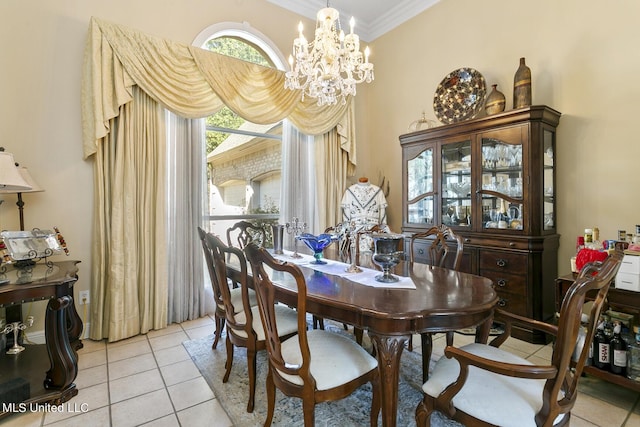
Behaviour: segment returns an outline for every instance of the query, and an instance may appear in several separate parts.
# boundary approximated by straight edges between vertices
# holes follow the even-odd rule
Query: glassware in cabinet
[[[434,225],[434,148],[427,148],[406,162],[407,166],[407,222],[413,224]]]
[[[526,212],[523,196],[523,150],[522,139],[518,138],[510,140],[492,137],[484,137],[480,138],[481,146],[481,160],[480,164],[482,172],[481,179],[482,209],[482,229],[501,229],[522,230]]]
[[[441,219],[443,224],[456,227],[470,227],[472,223],[472,181],[471,166],[472,162],[471,145],[471,140],[464,140],[464,141],[442,144],[441,147],[441,170],[442,175],[441,182],[442,188],[441,192],[442,196],[441,201]]]

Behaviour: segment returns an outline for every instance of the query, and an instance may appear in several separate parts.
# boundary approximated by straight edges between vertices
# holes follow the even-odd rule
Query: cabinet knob
[[[505,307],[507,304],[508,300],[503,298],[500,298],[497,304],[500,307]]]
[[[516,243],[514,242],[509,242],[509,246],[511,247],[515,247],[516,245]]]
[[[424,254],[424,249],[420,248],[418,251],[419,254],[422,255]]]
[[[466,243],[471,243],[471,239],[469,238],[465,238],[464,241]]]
[[[507,283],[508,282],[504,279],[500,279],[497,281],[497,285],[500,287],[505,287]]]
[[[505,267],[507,265],[507,261],[504,259],[498,259],[496,263],[498,267]]]

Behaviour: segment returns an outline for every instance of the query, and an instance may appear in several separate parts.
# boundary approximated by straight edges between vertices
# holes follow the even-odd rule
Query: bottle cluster
[[[628,333],[622,334],[623,325],[618,321],[612,322],[608,322],[602,317],[599,321],[593,340],[590,355],[587,364],[591,364],[595,367],[604,370],[609,371],[614,374],[625,376],[636,381],[640,381],[640,332],[638,332],[638,326],[634,327],[634,336]]]

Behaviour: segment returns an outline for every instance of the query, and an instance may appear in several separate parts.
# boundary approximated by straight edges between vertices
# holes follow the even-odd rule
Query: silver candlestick
[[[297,246],[298,241],[297,236],[300,235],[307,227],[306,222],[300,223],[298,218],[294,217],[291,223],[286,223],[285,227],[288,234],[293,234],[294,238],[294,252],[291,256],[294,258],[300,258],[302,257],[299,253],[298,255]]]
[[[7,350],[6,354],[17,354],[25,350],[25,347],[18,344],[18,339],[20,332],[25,330],[33,325],[34,320],[33,316],[28,316],[25,323],[19,322],[13,322],[4,326],[4,320],[0,321],[0,326],[2,329],[0,333],[7,334],[13,332],[14,334],[14,345],[8,350]]]
[[[356,224],[353,220],[345,229],[345,234],[349,242],[350,248],[351,265],[344,269],[347,273],[358,273],[363,271],[357,264],[359,240],[359,234]]]

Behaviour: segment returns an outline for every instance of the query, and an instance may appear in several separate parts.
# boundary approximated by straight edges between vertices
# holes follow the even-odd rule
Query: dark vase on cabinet
[[[433,225],[446,224],[463,237],[464,249],[461,270],[491,278],[499,295],[499,305],[509,311],[539,320],[551,320],[555,311],[555,281],[557,274],[557,252],[560,238],[555,229],[555,175],[554,154],[560,113],[546,106],[531,106],[486,117],[400,135],[403,157],[403,232],[407,237],[405,247],[408,251],[408,237]],[[530,330],[519,329],[512,335],[530,342],[544,342],[547,338]],[[425,240],[422,253],[419,242],[415,247],[418,260],[427,254]]]

